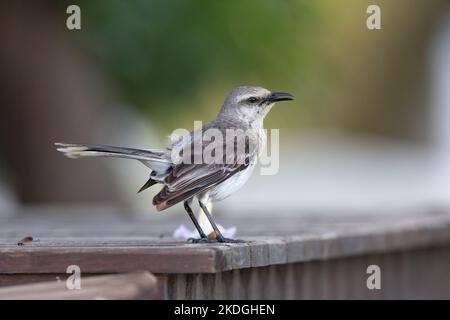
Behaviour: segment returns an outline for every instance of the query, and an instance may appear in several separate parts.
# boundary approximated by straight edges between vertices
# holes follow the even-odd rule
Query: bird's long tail
[[[70,158],[93,157],[102,157],[125,158],[138,160],[157,173],[161,173],[167,170],[171,165],[170,159],[168,159],[164,150],[148,149],[138,149],[119,147],[101,145],[77,144],[55,143],[58,151],[62,152],[66,156]]]

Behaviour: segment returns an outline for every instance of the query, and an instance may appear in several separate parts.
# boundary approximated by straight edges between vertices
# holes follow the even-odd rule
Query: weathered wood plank
[[[432,248],[414,249],[405,251],[371,254],[295,263],[281,264],[262,267],[241,269],[211,274],[192,275],[178,274],[171,274],[167,276],[167,299],[174,299],[450,299],[450,279],[447,274],[450,267],[450,246]],[[370,290],[366,284],[368,275],[366,271],[367,267],[373,264],[378,265],[381,269],[381,289]],[[199,283],[199,275],[203,281]]]
[[[78,265],[84,273],[114,273],[131,272],[141,270],[148,270],[157,273],[170,273],[176,271],[182,273],[215,272],[218,267],[216,259],[216,251],[205,248],[189,248],[182,245],[180,247],[172,246],[150,246],[146,248],[138,247],[74,247],[69,246],[63,247],[48,247],[42,246],[38,247],[0,248],[0,273],[64,273],[69,265]]]
[[[431,213],[416,213],[377,217],[370,215],[365,217],[348,215],[340,217],[260,217],[257,222],[247,220],[233,221],[243,233],[248,233],[248,236],[238,236],[249,242],[242,244],[187,244],[165,236],[161,238],[158,234],[175,226],[174,220],[170,223],[139,218],[127,218],[104,215],[86,216],[77,223],[75,218],[64,215],[60,218],[56,215],[48,216],[26,215],[0,221],[0,274],[65,274],[67,266],[74,264],[79,265],[83,273],[92,274],[120,273],[144,270],[159,274],[174,273],[212,273],[232,270],[343,257],[381,252],[388,252],[450,243],[450,213],[444,211]],[[18,247],[17,242],[26,236],[32,236],[33,240]],[[265,237],[257,235],[271,235]]]
[[[0,300],[28,300],[32,299],[45,300],[86,300],[99,299],[103,300],[108,299],[153,299],[158,297],[158,287],[156,277],[147,272],[140,273],[88,277],[81,280],[81,289],[69,290],[66,286],[65,281],[54,281],[35,284],[19,285],[0,288]]]

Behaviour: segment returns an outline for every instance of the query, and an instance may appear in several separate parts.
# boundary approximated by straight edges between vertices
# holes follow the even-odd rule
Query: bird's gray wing
[[[235,174],[247,168],[249,163],[249,159],[255,151],[249,152],[250,148],[248,146],[251,142],[247,138],[244,143],[246,147],[243,153],[230,154],[223,150],[224,159],[223,163],[219,164],[195,163],[181,163],[173,166],[171,172],[165,177],[164,182],[165,186],[153,199],[153,203],[156,207],[158,211],[163,210],[190,198],[211,188],[233,176]],[[241,143],[240,138],[232,142],[231,146]],[[200,150],[204,150],[208,143],[204,143]]]
[[[207,165],[205,164],[181,164],[174,168],[175,170],[166,177],[164,188],[153,198],[153,203],[159,211],[163,210],[203,192],[216,185],[226,180],[235,174],[247,168],[248,166],[248,162],[241,164]],[[179,171],[177,175],[176,171]]]

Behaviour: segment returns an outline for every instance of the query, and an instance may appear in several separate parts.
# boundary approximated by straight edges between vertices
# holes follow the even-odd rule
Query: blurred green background
[[[295,104],[278,106],[267,118],[266,127],[283,129],[282,143],[288,144],[290,150],[301,150],[296,137],[306,130],[337,130],[363,135],[371,135],[429,144],[432,138],[429,82],[430,48],[449,11],[449,0],[405,0],[385,1],[347,0],[343,1],[321,0],[240,0],[218,1],[196,0],[95,0],[61,1],[42,0],[38,1],[3,1],[0,5],[0,66],[2,71],[0,89],[4,100],[0,122],[0,136],[3,146],[0,164],[6,183],[22,203],[65,201],[110,201],[117,198],[114,188],[117,184],[101,162],[68,163],[53,151],[52,142],[59,140],[71,142],[124,143],[142,147],[163,147],[168,134],[177,127],[192,129],[193,120],[212,120],[227,94],[237,85],[259,85],[270,89],[290,92],[296,96]],[[70,3],[81,7],[82,27],[78,32],[66,29],[66,8]],[[367,30],[367,8],[371,4],[379,5],[382,11],[382,30]],[[87,189],[86,182],[93,174],[98,178]],[[125,133],[135,130],[141,132],[126,138]],[[115,134],[124,138],[118,140],[111,137]]]
[[[78,1],[83,10],[83,28],[79,35],[85,50],[108,75],[119,97],[141,112],[156,125],[167,131],[174,127],[190,125],[191,119],[214,117],[223,98],[235,86],[249,84],[293,92],[297,98],[297,107],[275,111],[268,119],[268,125],[293,128],[322,125],[407,137],[425,137],[425,124],[418,124],[415,118],[424,116],[422,101],[413,106],[403,107],[402,103],[408,90],[421,90],[420,77],[424,76],[423,61],[429,35],[440,15],[445,12],[448,2],[439,0],[427,1],[419,0],[375,1],[348,0],[344,1],[319,0],[313,1],[292,0],[198,1],[175,0],[169,1],[100,1]],[[367,17],[366,8],[371,4],[382,6],[382,31],[368,31],[365,25]],[[412,107],[414,112],[409,123],[398,125],[394,119],[410,112]],[[59,4],[62,8],[73,0]],[[387,117],[387,112],[395,117]]]
[[[85,1],[80,3],[84,13],[83,37],[86,49],[112,78],[120,96],[165,130],[172,130],[174,125],[191,125],[192,119],[213,118],[225,97],[236,85],[258,85],[295,92],[302,102],[318,93],[308,92],[308,88],[318,88],[309,82],[313,66],[318,64],[318,57],[314,55],[315,34],[323,19],[319,5],[308,1],[158,1],[151,1]],[[297,126],[296,120],[302,111],[295,107],[294,116],[286,118],[284,112],[277,115],[291,126]]]
[[[224,97],[234,86],[249,84],[293,92],[297,98],[297,107],[276,111],[268,118],[268,126],[301,127],[307,125],[319,125],[337,126],[405,136],[424,136],[420,129],[399,128],[384,113],[401,115],[404,111],[399,100],[403,99],[401,92],[419,86],[410,78],[423,76],[422,67],[427,38],[444,8],[448,5],[447,1],[400,0],[394,1],[328,0],[306,1],[298,0],[194,1],[178,0],[134,1],[80,1],[83,11],[83,42],[86,50],[113,80],[114,88],[120,97],[145,115],[155,124],[166,130],[178,125],[190,125],[191,119],[212,118]],[[366,9],[370,4],[379,4],[383,9],[383,30],[369,32],[364,24],[367,18]]]

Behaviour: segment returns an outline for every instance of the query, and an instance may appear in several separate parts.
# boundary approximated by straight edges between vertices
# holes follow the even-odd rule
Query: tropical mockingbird
[[[156,184],[162,184],[163,188],[153,199],[153,204],[159,212],[183,201],[186,210],[200,235],[200,239],[191,239],[192,242],[241,242],[240,240],[224,238],[207,208],[206,203],[222,200],[238,190],[249,178],[254,168],[259,154],[265,145],[266,137],[263,128],[263,120],[276,102],[286,100],[293,100],[293,96],[289,93],[275,92],[259,87],[242,86],[234,89],[226,99],[216,119],[187,135],[174,141],[165,149],[138,149],[97,145],[56,143],[58,151],[63,152],[67,157],[74,158],[91,156],[125,158],[138,160],[151,169],[150,178],[139,191],[140,192]],[[198,198],[198,203],[211,224],[215,234],[215,239],[210,239],[202,229],[191,208],[193,198]]]

